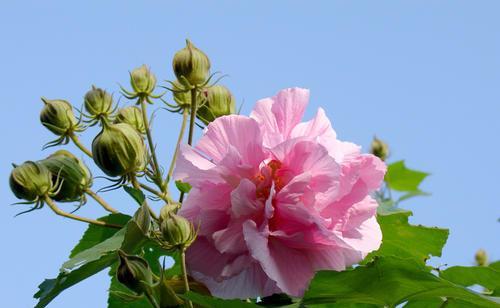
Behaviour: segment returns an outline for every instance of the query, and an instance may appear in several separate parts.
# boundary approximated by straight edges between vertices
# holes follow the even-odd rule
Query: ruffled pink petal
[[[317,141],[330,139],[335,140],[336,138],[336,134],[331,125],[330,121],[322,108],[319,108],[314,118],[310,121],[301,123],[294,127],[292,131],[290,136],[291,138],[300,137],[307,137]]]
[[[196,147],[199,150],[212,159],[214,163],[220,162],[227,154],[230,146],[234,147],[235,151],[240,154],[241,163],[252,166],[258,165],[264,158],[264,153],[262,149],[262,136],[259,126],[255,120],[244,116],[236,115],[230,115],[218,118],[208,125],[206,132],[201,138]]]
[[[181,144],[179,148],[179,153],[173,175],[174,179],[189,183],[193,186],[202,185],[207,182],[216,183],[224,181],[214,169],[216,165],[196,151],[188,145]]]
[[[301,296],[304,292],[310,280],[314,275],[314,271],[306,255],[301,251],[289,247],[283,244],[277,239],[271,238],[266,230],[258,231],[255,222],[248,220],[243,225],[244,236],[250,252],[253,258],[257,260],[262,267],[264,271],[272,280],[276,282],[278,288],[289,295],[296,296]],[[262,294],[264,297],[272,293]]]
[[[263,142],[266,147],[273,147],[284,140],[288,139],[293,129],[300,121],[303,115],[309,100],[309,90],[300,88],[289,88],[281,91],[273,97],[260,100],[257,102],[250,116],[258,122],[262,129],[263,133]]]
[[[242,216],[248,216],[253,215],[262,208],[262,204],[256,200],[256,188],[254,183],[247,179],[243,179],[240,183],[238,187],[231,192],[231,208],[232,214],[234,218],[238,218]]]
[[[230,253],[237,254],[244,253],[247,249],[244,240],[242,230],[242,225],[241,221],[234,221],[233,219],[227,228],[218,231],[212,234],[212,238],[214,242],[214,245],[217,250],[222,253]]]

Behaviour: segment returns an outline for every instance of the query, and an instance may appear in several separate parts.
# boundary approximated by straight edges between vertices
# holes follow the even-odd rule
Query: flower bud
[[[50,100],[45,98],[41,98],[44,103],[44,106],[40,114],[40,120],[43,125],[48,129],[55,134],[60,136],[67,135],[71,133],[76,129],[78,124],[73,112],[73,109],[70,103],[64,100]]]
[[[160,227],[162,234],[163,238],[170,246],[183,249],[189,247],[196,237],[196,232],[195,232],[193,224],[185,218],[181,216],[174,214],[167,204],[161,211],[160,215],[161,223]]]
[[[133,70],[130,74],[130,83],[137,95],[142,96],[146,96],[151,94],[155,88],[156,84],[156,77],[145,64]]]
[[[475,260],[477,265],[480,266],[488,266],[488,257],[486,251],[482,249],[480,249],[476,252],[475,256]]]
[[[100,167],[103,172],[109,176],[124,176],[133,173],[139,172],[145,169],[147,161],[145,145],[143,139],[140,135],[133,127],[126,123],[112,124],[105,123],[101,132],[94,139],[92,145],[92,152],[95,163]]]
[[[45,166],[51,172],[53,184],[60,181],[61,185],[56,194],[52,198],[57,201],[66,202],[81,200],[86,190],[92,186],[92,177],[89,170],[82,161],[69,152],[64,150],[59,150],[46,158],[46,159],[39,161],[39,164]]]
[[[173,69],[177,79],[182,80],[180,79],[184,78],[192,85],[196,85],[203,84],[207,79],[209,75],[210,65],[210,61],[206,54],[202,51],[197,48],[188,40],[186,42],[186,47],[180,50],[174,55],[173,62]]]
[[[52,185],[51,174],[48,168],[42,165],[32,161],[27,161],[18,166],[15,166],[11,173],[9,180],[10,187],[15,196],[19,199],[23,199],[29,201],[34,201],[43,196],[51,192],[53,186]]]
[[[370,154],[371,153],[378,157],[382,160],[385,161],[389,155],[389,148],[387,144],[383,141],[379,139],[375,136],[371,144]]]
[[[119,265],[117,269],[117,277],[118,281],[124,285],[138,294],[142,294],[146,292],[145,287],[153,285],[153,275],[148,263],[142,258],[138,256],[134,256],[125,254],[122,250],[118,250],[119,260]]]
[[[142,112],[138,107],[134,106],[131,106],[119,109],[116,115],[114,123],[125,123],[130,125],[135,128],[138,132],[142,134],[146,134],[146,130],[143,119]]]
[[[191,91],[189,90],[185,90],[183,85],[177,80],[172,83],[173,85],[173,96],[174,100],[178,105],[180,107],[186,107],[191,105]]]
[[[210,87],[204,91],[205,101],[203,105],[201,105],[197,112],[198,118],[207,124],[213,121],[217,118],[225,115],[234,114],[235,112],[235,102],[234,98],[231,93],[226,87],[219,85],[214,86]]]
[[[84,106],[86,111],[94,118],[98,118],[102,117],[107,118],[112,113],[113,105],[113,100],[112,96],[103,89],[92,86],[91,90],[86,93],[84,97]]]

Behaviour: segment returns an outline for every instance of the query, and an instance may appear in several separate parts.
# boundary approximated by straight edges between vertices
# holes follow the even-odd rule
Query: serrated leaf
[[[189,193],[192,187],[189,183],[183,182],[179,180],[178,180],[174,182],[179,191],[185,193]]]
[[[456,284],[462,285],[467,287],[475,285],[480,285],[486,288],[492,292],[491,296],[500,296],[500,272],[491,267],[483,266],[473,266],[469,267],[461,266],[454,266],[444,270],[440,272],[440,277],[448,280]]]
[[[81,251],[64,263],[60,270],[59,274],[56,278],[45,280],[39,287],[39,291],[33,296],[40,300],[35,307],[38,308],[46,307],[53,299],[66,289],[93,275],[110,266],[117,261],[116,250],[121,249],[127,252],[133,251],[137,246],[141,244],[144,236],[140,229],[134,221],[129,221],[126,226],[107,239],[90,248]]]
[[[123,186],[124,190],[140,205],[142,205],[144,202],[146,197],[142,191],[132,187],[128,186]]]
[[[408,223],[408,218],[412,213],[409,211],[402,211],[389,213],[385,215],[379,214],[377,218],[383,234],[382,245],[378,250],[370,254],[365,260],[368,261],[375,256],[393,256],[413,258],[423,264],[429,255],[436,256],[441,256],[442,249],[446,242],[449,234],[449,230],[433,227],[428,227],[412,225]]]
[[[89,225],[87,229],[84,233],[78,244],[72,250],[69,257],[71,258],[82,251],[90,248],[100,243],[109,238],[119,231],[117,229],[96,225]],[[132,218],[128,215],[122,214],[111,214],[104,217],[97,219],[111,224],[124,225]]]
[[[459,300],[477,307],[498,307],[498,304],[488,298],[461,286],[452,283],[434,275],[428,271],[425,265],[418,263],[411,259],[405,259],[394,257],[378,257],[373,262],[343,272],[327,271],[321,271],[317,273],[303,299],[303,303],[308,307],[313,307],[317,304],[339,304],[348,303],[371,304],[383,307],[392,307],[410,301],[415,302],[421,300],[428,301],[429,299],[447,297]]]
[[[419,186],[421,183],[429,174],[424,172],[413,170],[406,167],[404,161],[399,161],[388,165],[387,172],[385,176],[385,180],[387,184],[390,188],[398,191],[409,192],[414,192],[419,191]]]
[[[252,307],[257,308],[261,307],[252,303],[246,302],[242,300],[227,300],[201,295],[197,293],[193,292],[189,292],[180,296],[183,298],[191,300],[193,303],[198,305],[202,307],[213,308],[211,307],[223,308],[227,308]]]

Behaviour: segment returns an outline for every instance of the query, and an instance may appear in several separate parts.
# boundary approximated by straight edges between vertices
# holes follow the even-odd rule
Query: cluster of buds
[[[20,165],[14,165],[14,168],[11,172],[9,180],[10,187],[15,196],[19,199],[23,199],[30,203],[34,203],[38,204],[47,195],[51,195],[55,194],[57,185],[54,185],[52,181],[52,174],[47,167],[38,163],[31,161],[27,161]]]

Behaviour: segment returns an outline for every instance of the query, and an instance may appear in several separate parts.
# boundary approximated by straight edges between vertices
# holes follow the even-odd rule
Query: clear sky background
[[[0,92],[2,148],[0,169],[2,205],[0,209],[0,257],[2,305],[6,307],[30,307],[34,305],[33,295],[44,278],[53,278],[84,230],[84,224],[57,217],[48,208],[15,218],[14,214],[26,208],[8,205],[16,201],[7,186],[11,163],[42,159],[54,150],[41,151],[42,145],[55,137],[39,124],[40,96],[66,99],[80,107],[82,97],[92,84],[105,88],[119,96],[117,83],[127,84],[129,70],[144,63],[150,65],[159,80],[172,79],[171,60],[175,52],[184,46],[184,39],[189,38],[210,56],[214,69],[231,75],[223,81],[243,105],[242,114],[248,114],[257,99],[270,96],[285,87],[299,86],[311,89],[311,103],[306,115],[309,119],[320,105],[325,108],[340,138],[358,143],[366,150],[374,133],[389,142],[392,150],[391,160],[406,159],[408,166],[433,173],[422,187],[433,195],[408,202],[406,206],[414,211],[413,223],[451,228],[451,233],[442,258],[436,264],[472,264],[475,250],[485,248],[494,260],[500,258],[499,188],[500,158],[500,1],[177,1],[44,1],[3,1],[0,12]],[[109,277],[103,272],[61,294],[49,307],[105,307]],[[180,121],[179,116],[159,111],[154,130],[162,163],[168,163]],[[104,197],[120,210],[132,212],[136,205],[120,193],[107,193]],[[96,217],[106,214],[90,202],[79,214]],[[92,129],[82,138],[88,146],[98,130]],[[95,188],[104,186],[106,182],[96,181]],[[93,167],[96,175],[102,174]]]

